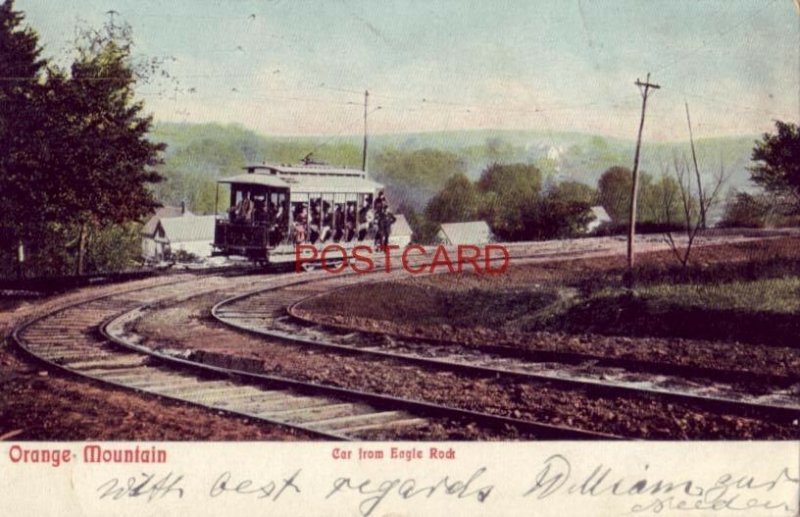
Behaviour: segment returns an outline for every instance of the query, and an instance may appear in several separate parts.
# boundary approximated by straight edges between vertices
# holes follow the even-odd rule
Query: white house
[[[160,207],[156,209],[154,214],[145,224],[140,232],[142,239],[142,251],[143,257],[147,260],[157,261],[163,259],[165,254],[166,237],[163,233],[163,229],[159,230],[159,223],[162,218],[170,218],[193,214],[185,209],[185,204],[179,207],[169,206]]]
[[[187,216],[172,218],[165,218],[160,221],[160,226],[167,240],[167,249],[172,253],[184,251],[202,258],[211,256],[215,224],[215,216],[210,215],[206,216]]]
[[[594,231],[602,225],[611,223],[612,221],[610,217],[606,211],[602,206],[595,206],[590,208],[592,214],[594,218],[587,225],[586,232],[590,233]]]
[[[402,248],[407,246],[410,244],[413,232],[405,216],[401,214],[396,214],[396,219],[391,228],[391,232],[389,238],[389,244],[398,246]]]
[[[485,221],[471,221],[473,222],[447,223],[442,224],[436,238],[443,244],[448,245],[475,244],[485,244],[493,241],[491,231],[488,225]]]
[[[164,207],[158,209],[153,217],[146,223],[141,232],[142,238],[142,250],[144,258],[149,261],[158,261],[163,260],[171,254],[181,250],[199,257],[209,257],[212,250],[211,246],[214,236],[215,216],[197,216],[182,207]]]

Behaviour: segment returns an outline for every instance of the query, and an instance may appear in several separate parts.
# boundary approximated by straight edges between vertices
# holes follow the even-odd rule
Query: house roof
[[[391,228],[391,235],[406,235],[411,236],[413,232],[405,216],[401,214],[395,215],[396,219],[394,223]]]
[[[147,221],[139,233],[152,236],[155,232],[160,220],[164,218],[169,218],[185,216],[194,216],[188,209],[184,213],[182,208],[178,206],[164,206],[156,209],[153,216]]]
[[[610,217],[604,207],[597,205],[599,206],[594,206],[590,208],[591,211],[595,218],[598,223],[606,223],[612,221]]]
[[[208,216],[192,216],[165,218],[160,221],[160,224],[164,230],[166,238],[171,243],[199,241],[212,241],[214,237],[215,220],[215,216],[210,215]]]
[[[490,228],[485,221],[470,221],[472,222],[449,223],[442,223],[439,235],[442,239],[453,245],[466,244],[480,244],[490,242],[492,237]]]

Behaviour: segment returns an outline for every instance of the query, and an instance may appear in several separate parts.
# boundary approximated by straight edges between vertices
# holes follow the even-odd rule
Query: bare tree
[[[661,175],[663,187],[658,190],[660,198],[654,201],[657,206],[654,210],[660,208],[663,212],[660,220],[666,223],[669,229],[672,223],[672,216],[677,210],[678,196],[679,188],[676,184],[666,180],[669,176],[669,166],[662,163],[661,170]]]
[[[714,176],[712,183],[703,188],[700,178],[700,174],[695,162],[695,173],[697,180],[697,194],[693,192],[691,175],[689,171],[689,164],[685,157],[681,161],[676,154],[673,158],[673,167],[678,186],[678,194],[682,210],[682,224],[686,237],[685,247],[673,236],[673,232],[669,229],[663,237],[683,267],[687,266],[693,245],[701,229],[705,228],[705,216],[716,204],[723,187],[729,176],[726,172],[724,166],[721,162],[719,170]],[[675,193],[665,191],[662,202],[668,227],[672,226],[671,213]]]

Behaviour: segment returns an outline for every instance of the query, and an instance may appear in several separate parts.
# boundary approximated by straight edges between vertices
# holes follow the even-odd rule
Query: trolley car
[[[334,168],[323,164],[305,163],[299,165],[265,164],[245,166],[247,173],[219,180],[217,186],[214,255],[241,256],[259,263],[282,262],[294,259],[295,246],[299,244],[322,246],[334,243],[348,249],[375,237],[375,213],[387,207],[382,185],[367,178],[365,171],[342,168]],[[219,212],[220,187],[229,187],[229,209]]]

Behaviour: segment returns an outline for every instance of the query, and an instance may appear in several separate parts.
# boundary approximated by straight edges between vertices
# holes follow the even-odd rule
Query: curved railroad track
[[[211,311],[228,325],[304,346],[318,346],[350,354],[373,354],[422,366],[524,378],[572,389],[581,382],[595,392],[641,396],[643,391],[602,381],[581,381],[510,369],[507,365],[467,364],[477,357],[445,358],[410,352],[406,343],[375,342],[375,335],[348,332],[345,336],[340,329],[312,327],[286,312],[301,299],[331,288],[368,280],[354,275],[332,276],[322,272],[300,275],[236,278],[208,277],[202,282],[180,281],[166,285],[120,292],[59,308],[15,328],[12,338],[23,350],[52,367],[96,381],[269,422],[294,427],[330,439],[424,439],[431,428],[436,428],[440,437],[459,438],[464,428],[480,426],[483,438],[602,439],[617,438],[611,434],[517,418],[420,401],[311,383],[234,368],[225,368],[193,361],[173,352],[159,352],[138,344],[136,336],[126,335],[125,324],[146,312],[211,293],[224,300]],[[611,239],[593,239],[578,245],[563,242],[538,245],[532,250],[520,245],[509,248],[513,259],[572,258],[611,254],[622,244]],[[781,406],[694,396],[691,404],[727,405],[725,410],[739,414],[796,418],[798,409]],[[650,389],[647,396],[686,402],[685,395]],[[483,361],[507,360],[484,353]],[[336,342],[335,338],[349,338],[349,343]],[[252,290],[254,282],[266,284]]]
[[[464,428],[480,428],[483,437],[498,439],[614,439],[613,435],[545,424],[412,400],[321,385],[227,368],[214,367],[150,351],[109,333],[106,328],[109,322],[155,304],[176,303],[196,296],[238,288],[251,283],[252,279],[231,280],[211,277],[204,282],[183,281],[104,296],[61,307],[15,328],[11,338],[27,353],[51,367],[102,383],[197,405],[270,423],[293,427],[327,439],[373,439],[387,437],[420,437],[433,427],[451,437],[461,436]],[[292,274],[289,283],[304,281]],[[286,282],[285,275],[277,283]]]
[[[393,362],[411,364],[434,375],[436,371],[448,370],[459,374],[499,380],[516,379],[522,383],[535,384],[574,393],[579,396],[651,400],[668,407],[672,404],[723,416],[736,415],[768,422],[780,422],[789,429],[800,416],[800,408],[794,405],[796,385],[789,378],[779,389],[759,398],[717,381],[712,386],[704,379],[682,379],[683,385],[676,387],[676,376],[657,378],[661,385],[644,386],[654,380],[652,375],[622,371],[619,364],[606,365],[596,364],[567,368],[564,364],[544,363],[540,360],[522,362],[518,356],[504,357],[487,350],[459,350],[455,354],[451,343],[444,344],[414,339],[405,340],[379,333],[364,332],[308,324],[287,314],[287,310],[300,301],[357,282],[370,279],[325,275],[298,282],[280,289],[264,288],[236,295],[215,305],[211,310],[214,316],[230,326],[266,337],[263,347],[275,343],[291,344],[299,351],[321,350],[331,357],[340,354],[386,359],[388,365]],[[178,345],[179,353],[189,354],[198,361],[214,364],[231,364],[228,360],[235,351],[223,353],[222,358],[211,348]],[[242,367],[248,371],[263,371],[261,360],[254,359]],[[549,254],[537,253],[534,257],[576,256],[554,248]],[[161,346],[156,338],[147,344],[168,354],[175,352]],[[628,364],[640,367],[649,363],[629,360]],[[687,382],[695,384],[696,392],[686,391]],[[739,372],[721,372],[722,376],[737,376]],[[132,323],[142,315],[133,315],[126,323]],[[723,389],[727,389],[726,397],[718,395]],[[122,331],[125,326],[121,321],[117,327]],[[708,378],[709,370],[700,370]],[[349,384],[334,381],[338,386]]]
[[[737,371],[684,367],[677,368],[683,375],[665,374],[671,367],[647,361],[602,359],[593,356],[545,354],[546,360],[535,353],[517,353],[501,347],[467,347],[440,341],[407,338],[360,330],[349,330],[311,322],[293,315],[293,308],[307,299],[327,293],[330,289],[318,282],[302,289],[265,289],[232,297],[215,305],[210,312],[217,320],[232,327],[259,335],[306,347],[314,347],[343,353],[367,355],[409,362],[416,365],[484,376],[500,376],[547,384],[568,389],[581,389],[608,396],[646,397],[669,403],[681,403],[701,408],[705,411],[792,422],[800,420],[800,407],[797,403],[800,380],[767,375],[743,375]],[[752,394],[739,390],[728,380],[746,376],[750,383],[763,382],[774,387],[767,393]]]

